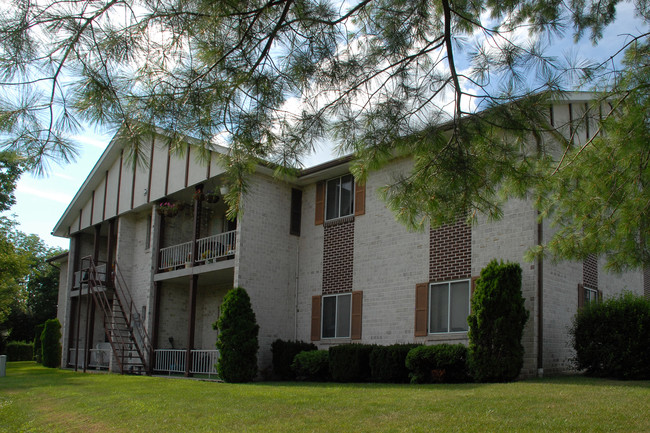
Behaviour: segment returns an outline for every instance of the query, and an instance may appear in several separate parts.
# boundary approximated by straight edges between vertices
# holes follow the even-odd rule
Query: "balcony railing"
[[[199,264],[203,264],[226,258],[235,254],[236,235],[236,231],[234,230],[203,238],[197,240],[197,256],[196,260],[192,260],[192,241],[160,249],[160,261],[159,270],[164,270],[177,269],[184,266],[188,266],[193,262]]]
[[[88,367],[99,369],[108,369],[110,363],[111,351],[110,346],[106,347],[107,343],[105,344],[99,343],[95,349],[89,349],[90,359]],[[83,348],[78,349],[78,355],[77,353],[77,349],[71,348],[69,351],[68,365],[74,367],[76,359],[77,364],[77,368],[83,368],[84,366],[85,349]]]
[[[186,350],[182,349],[158,349],[154,351],[155,355],[155,364],[154,371],[161,373],[185,373]],[[217,374],[216,367],[219,356],[218,350],[192,350],[192,366],[189,373],[196,374],[206,374],[210,376]]]

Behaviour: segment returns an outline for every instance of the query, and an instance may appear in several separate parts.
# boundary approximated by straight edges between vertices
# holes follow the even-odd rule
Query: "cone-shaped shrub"
[[[60,341],[61,337],[61,325],[58,319],[54,319],[50,319],[45,322],[43,331],[41,336],[42,356],[43,366],[53,368],[61,367],[61,345]]]
[[[524,348],[521,342],[524,327],[529,314],[525,308],[521,288],[522,270],[518,263],[498,263],[495,259],[482,270],[475,288],[471,303],[471,313],[468,318],[469,330],[469,365],[471,374],[476,381],[483,382],[510,381],[517,378],[523,365]]]
[[[229,291],[224,298],[221,314],[217,322],[213,326],[219,333],[216,346],[219,351],[219,359],[217,365],[217,370],[221,379],[227,382],[247,382],[253,380],[257,375],[258,369],[257,365],[258,335],[259,327],[256,322],[256,318],[251,305],[250,299],[245,289],[238,287]]]

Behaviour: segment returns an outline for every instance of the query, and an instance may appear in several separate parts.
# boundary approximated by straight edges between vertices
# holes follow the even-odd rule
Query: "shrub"
[[[42,351],[41,336],[44,328],[44,324],[40,324],[35,327],[35,336],[33,344],[34,350],[34,360],[38,363],[42,363]]]
[[[517,378],[523,365],[524,348],[521,341],[525,324],[528,319],[528,312],[525,308],[521,288],[521,267],[515,263],[499,263],[494,259],[480,273],[471,302],[471,313],[468,318],[469,330],[469,362],[470,372],[474,379],[481,382],[509,381]]]
[[[256,318],[251,306],[250,299],[245,289],[238,287],[229,291],[224,298],[221,315],[213,327],[219,331],[216,347],[219,351],[219,359],[217,365],[217,371],[221,379],[227,382],[247,382],[253,380],[257,375],[257,364],[258,338],[259,327],[256,322]]]
[[[41,337],[43,367],[58,368],[61,364],[61,345],[60,341],[61,337],[61,325],[58,319],[50,319],[45,322],[43,331]]]
[[[371,374],[371,381],[376,382],[399,383],[407,383],[409,380],[409,371],[406,366],[406,357],[410,350],[420,345],[417,344],[397,344],[386,346],[375,346],[370,355],[369,362]]]
[[[405,364],[410,371],[411,383],[454,383],[465,382],[469,380],[467,364],[467,360],[468,348],[461,344],[452,345],[450,344],[439,344],[430,346],[419,346],[410,350],[407,355]]]
[[[295,379],[295,375],[292,369],[292,363],[296,355],[304,351],[314,351],[318,349],[314,344],[301,341],[286,341],[279,339],[273,342],[271,347],[273,358],[273,371],[276,376],[283,380],[290,380]]]
[[[593,303],[581,309],[574,317],[570,333],[573,347],[576,353],[574,360],[575,367],[580,370],[585,369],[587,374],[597,376],[624,379],[650,379],[650,300],[627,292],[618,297],[608,299],[601,303]]]
[[[291,368],[296,378],[303,380],[318,381],[326,381],[329,377],[329,352],[326,350],[311,350],[297,353],[291,365]]]
[[[331,379],[338,382],[363,382],[369,379],[370,375],[369,357],[371,352],[375,346],[363,344],[344,344],[335,346],[329,348],[329,364]]]
[[[12,341],[7,343],[6,348],[7,361],[31,361],[33,358],[34,348],[33,343],[29,343],[20,341]]]

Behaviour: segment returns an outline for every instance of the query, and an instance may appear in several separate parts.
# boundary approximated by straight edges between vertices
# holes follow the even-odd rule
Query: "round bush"
[[[529,314],[525,308],[521,288],[521,267],[515,263],[499,263],[493,259],[480,273],[471,302],[471,313],[468,318],[469,332],[469,361],[470,373],[476,381],[486,382],[510,381],[517,378],[523,366],[524,349],[521,342],[524,328]]]
[[[296,378],[301,380],[320,381],[326,381],[329,377],[329,352],[326,350],[312,350],[300,352],[296,355],[291,366]]]
[[[219,359],[217,365],[217,371],[221,379],[227,382],[247,382],[253,380],[257,375],[258,369],[257,365],[258,337],[259,327],[256,322],[256,318],[252,308],[249,296],[243,288],[237,287],[229,291],[224,298],[221,315],[218,320],[213,326],[219,333],[216,346],[219,351]]]
[[[291,380],[296,378],[292,369],[292,363],[296,355],[304,351],[314,351],[318,349],[314,344],[301,341],[286,341],[279,339],[272,342],[271,349],[273,357],[273,373],[282,380]]]
[[[439,344],[430,346],[419,346],[409,351],[406,357],[406,366],[410,371],[411,383],[454,383],[465,382],[469,380],[467,365],[467,347],[461,344]]]
[[[575,367],[580,370],[585,370],[589,375],[622,379],[650,379],[650,300],[627,292],[618,297],[608,299],[601,303],[593,303],[581,309],[574,317],[570,331],[573,347],[576,353],[574,360]]]

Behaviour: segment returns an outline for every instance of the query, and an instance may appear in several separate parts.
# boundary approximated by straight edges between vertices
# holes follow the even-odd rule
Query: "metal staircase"
[[[112,349],[112,361],[116,362],[122,374],[146,374],[150,372],[152,348],[151,342],[144,326],[144,321],[133,302],[132,297],[116,262],[113,270],[99,271],[92,257],[84,257],[82,261],[82,268],[85,274],[81,282],[87,284],[88,290],[92,296],[96,306],[102,311],[105,332]]]

